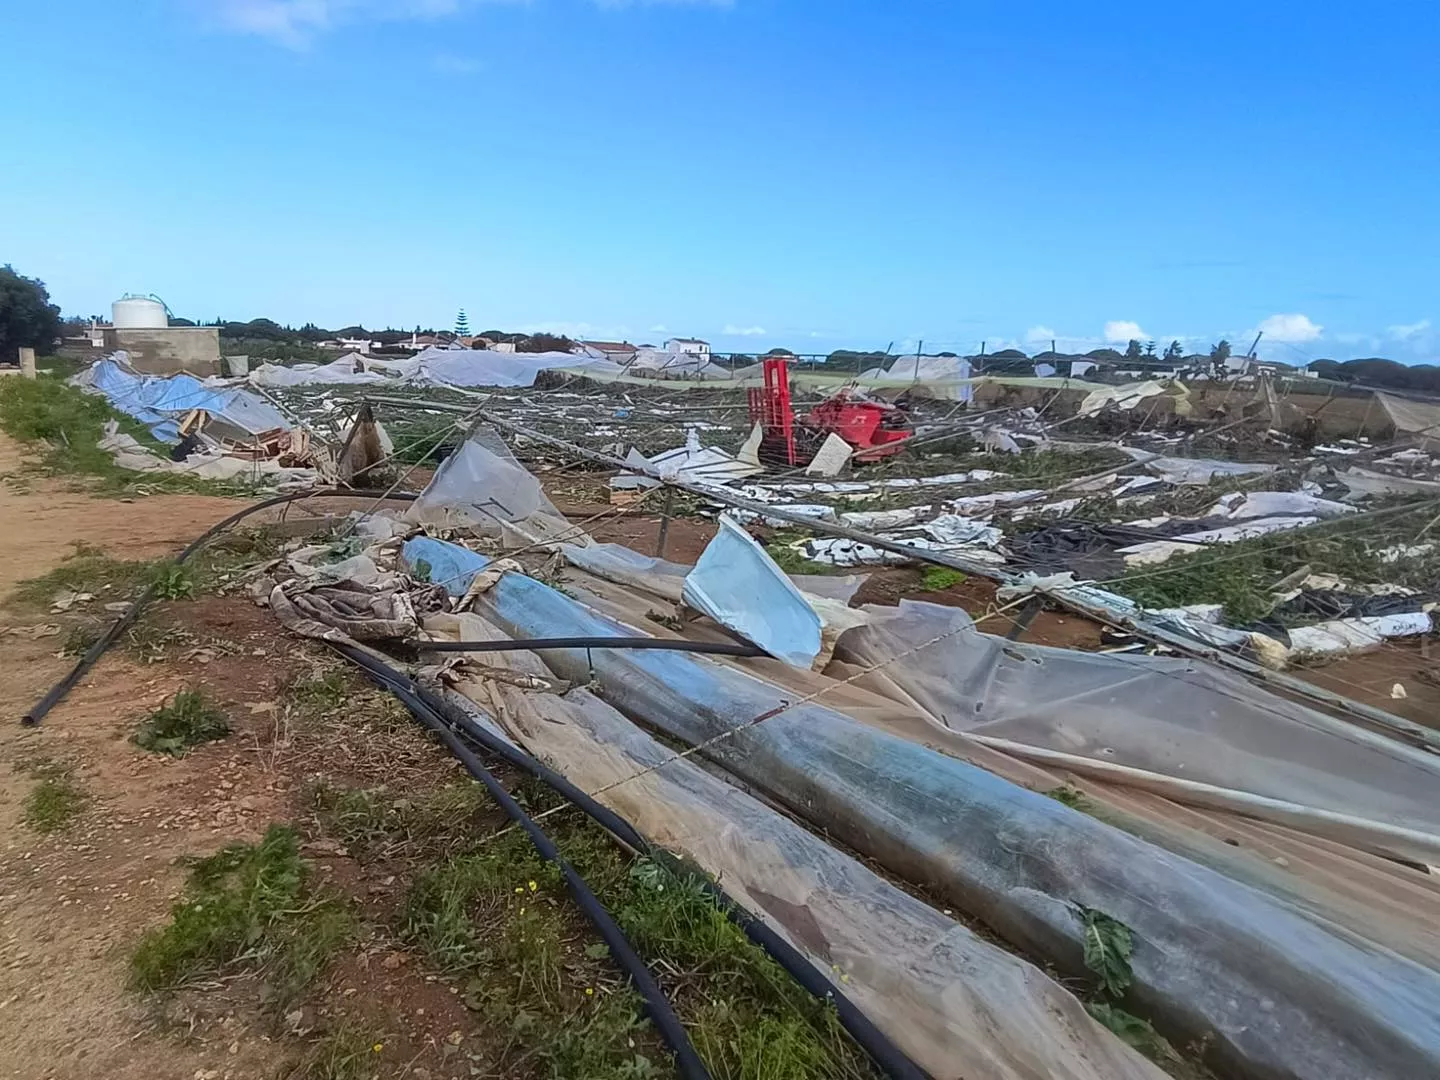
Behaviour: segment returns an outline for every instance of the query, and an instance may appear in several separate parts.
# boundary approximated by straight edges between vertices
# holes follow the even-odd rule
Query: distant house
[[[711,345],[703,340],[686,338],[673,338],[665,341],[665,351],[677,355],[687,355],[701,357],[708,359],[711,353]]]
[[[331,349],[344,352],[368,353],[373,349],[380,347],[380,343],[364,338],[335,338],[318,342],[318,347],[324,349]]]
[[[585,340],[577,342],[592,356],[597,353],[616,364],[627,365],[634,359],[637,352],[637,346],[627,342],[620,342],[596,340]]]

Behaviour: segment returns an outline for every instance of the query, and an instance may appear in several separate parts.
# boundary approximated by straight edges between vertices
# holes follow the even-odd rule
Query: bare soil
[[[341,732],[293,729],[284,696],[294,681],[334,669],[339,661],[288,636],[243,594],[160,604],[144,619],[148,629],[167,640],[160,660],[146,664],[134,649],[117,645],[38,728],[22,728],[17,719],[74,661],[58,654],[65,624],[73,615],[40,614],[4,604],[14,584],[57,567],[80,540],[125,560],[168,556],[242,504],[222,498],[161,495],[125,501],[92,497],[30,475],[0,485],[0,691],[0,1002],[0,1076],[31,1080],[67,1080],[102,1076],[125,1080],[271,1080],[289,1075],[342,1015],[380,1046],[365,1075],[426,1078],[467,1076],[485,1049],[455,987],[435,978],[387,934],[410,875],[400,867],[361,867],[342,846],[325,840],[309,811],[310,787],[322,777],[343,784],[436,786],[458,779],[458,765],[405,725],[378,734],[355,715]],[[349,897],[363,920],[361,936],[298,1007],[282,1018],[260,1006],[259,988],[250,977],[226,979],[158,1005],[127,989],[129,956],[145,931],[164,922],[187,877],[180,860],[211,854],[231,842],[257,840],[272,823],[297,824],[319,882]],[[227,714],[234,733],[178,759],[144,752],[128,740],[139,720],[182,688],[198,688]],[[24,821],[24,802],[41,763],[69,768],[88,796],[87,806],[67,830],[41,835]],[[22,464],[15,444],[0,435],[0,472]],[[327,500],[325,511],[348,509],[350,500]]]

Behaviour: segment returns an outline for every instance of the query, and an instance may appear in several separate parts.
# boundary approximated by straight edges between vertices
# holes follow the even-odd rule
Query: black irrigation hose
[[[814,997],[833,1002],[841,1025],[887,1077],[897,1080],[928,1080],[926,1073],[907,1057],[832,981],[791,943],[742,906],[708,878],[697,876],[698,885],[739,928]],[[467,739],[510,764],[537,778],[629,847],[642,852],[652,852],[652,846],[628,821],[525,751],[499,737],[379,659],[360,650],[345,648],[340,651],[388,689],[415,697],[454,727]]]
[[[87,651],[68,673],[59,680],[22,718],[21,723],[26,726],[36,726],[68,693],[88,671],[134,622],[147,604],[153,599],[156,586],[152,583]],[[280,504],[315,497],[336,497],[367,498],[375,493],[361,490],[325,489],[279,495],[244,508],[213,526],[189,544],[174,561],[181,565],[208,541],[250,515]],[[383,497],[399,501],[413,501],[417,494],[393,492]]]
[[[565,637],[452,642],[412,640],[408,644],[422,652],[494,652],[574,648],[603,648],[677,651],[745,657],[767,656],[764,650],[746,642],[712,642],[642,637],[608,636]]]
[[[393,669],[377,670],[385,665],[350,645],[332,643],[333,647],[362,668],[406,705],[418,722],[436,734],[476,781],[480,781],[509,817],[523,829],[542,858],[557,865],[577,903],[609,948],[612,956],[629,975],[661,1037],[672,1048],[678,1074],[685,1080],[710,1080],[710,1074],[694,1048],[682,1024],[654,977],[609,913],[581,877],[561,855],[551,839],[529,816],[456,734],[444,717],[418,696]]]

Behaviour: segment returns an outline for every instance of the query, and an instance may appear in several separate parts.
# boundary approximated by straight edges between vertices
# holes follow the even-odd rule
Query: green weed
[[[336,1026],[313,1045],[297,1069],[289,1075],[288,1080],[363,1080],[374,1075],[378,1056],[384,1050],[384,1037],[374,1035],[351,1020],[342,1019]]]
[[[808,559],[791,545],[809,538],[803,531],[782,531],[774,534],[765,542],[764,546],[767,553],[780,569],[787,574],[822,574],[826,575],[838,573],[840,568]]]
[[[210,704],[201,692],[196,690],[183,690],[176,693],[172,701],[151,713],[141,724],[133,737],[133,741],[143,749],[182,758],[193,746],[225,737],[231,730],[225,715]]]
[[[100,549],[83,542],[76,542],[72,553],[61,564],[45,574],[18,583],[12,594],[12,601],[35,607],[47,606],[57,594],[65,592],[88,592],[98,597],[107,591],[113,599],[126,599],[139,588],[151,566],[143,561],[115,560]]]
[[[1130,929],[1123,923],[1097,910],[1077,905],[1076,912],[1084,927],[1083,959],[1085,965],[1096,977],[1100,991],[1109,997],[1118,998],[1123,996],[1133,981],[1130,961],[1133,943]]]
[[[196,574],[191,566],[164,560],[149,567],[145,575],[147,585],[157,599],[173,600],[193,598],[196,593]]]
[[[353,931],[353,917],[339,901],[316,893],[308,885],[308,867],[299,857],[297,836],[291,828],[273,825],[258,844],[234,844],[194,864],[184,897],[172,909],[170,922],[144,936],[131,959],[131,980],[136,989],[152,993],[176,989],[205,976],[229,972],[255,972],[264,980],[266,1001],[283,1009],[309,986]]]
[[[26,796],[23,805],[23,821],[37,832],[50,833],[66,829],[85,808],[89,801],[88,794],[66,767],[43,766],[33,770],[40,780]]]
[[[929,592],[942,591],[966,581],[966,576],[963,572],[947,567],[935,565],[928,565],[922,570],[919,591]]]
[[[489,803],[482,786],[472,783],[451,786],[414,798],[397,798],[382,789],[337,788],[322,783],[311,789],[311,806],[325,834],[343,842],[358,856],[421,842],[430,850],[447,854],[474,842],[476,812]]]
[[[345,704],[346,700],[357,688],[354,678],[346,671],[338,669],[319,675],[297,680],[290,685],[287,694],[294,705],[301,710],[315,714],[323,714],[335,711]]]
[[[82,623],[71,627],[67,634],[60,651],[66,657],[80,657],[87,653],[101,637],[102,631],[97,625]]]

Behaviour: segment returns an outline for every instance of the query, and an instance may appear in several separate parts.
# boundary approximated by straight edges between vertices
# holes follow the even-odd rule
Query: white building
[[[711,353],[710,343],[698,339],[682,338],[673,338],[665,341],[665,350],[671,354],[693,356],[708,359]]]

